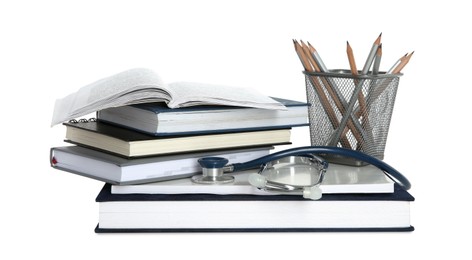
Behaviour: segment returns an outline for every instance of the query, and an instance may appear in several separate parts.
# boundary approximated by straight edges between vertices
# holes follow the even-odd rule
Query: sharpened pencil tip
[[[405,58],[408,62],[414,53],[414,51],[412,52],[407,56]]]
[[[316,52],[316,49],[310,44],[311,43],[307,41],[307,44],[311,52]]]
[[[376,40],[375,39],[374,44],[379,45],[381,41],[382,32],[381,34],[380,32],[380,34]]]

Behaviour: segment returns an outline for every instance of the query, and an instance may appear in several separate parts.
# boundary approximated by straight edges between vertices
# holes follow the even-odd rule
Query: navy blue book
[[[110,108],[102,110],[97,113],[98,120],[128,128],[156,136],[177,135],[189,135],[246,131],[265,130],[282,129],[308,125],[308,103],[277,98],[273,98],[286,106],[287,110],[274,110],[255,108],[224,106],[197,106],[181,108],[170,108],[164,103],[149,103],[134,105]]]
[[[326,194],[318,201],[308,200],[296,195],[250,195],[174,194],[111,194],[111,184],[106,183],[96,199],[99,204],[99,223],[95,230],[98,233],[127,232],[317,232],[321,231],[325,232],[390,231],[413,231],[414,227],[410,223],[410,204],[415,199],[408,192],[395,185],[395,193],[375,194]]]

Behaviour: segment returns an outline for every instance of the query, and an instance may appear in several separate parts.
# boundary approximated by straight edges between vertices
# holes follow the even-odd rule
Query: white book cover
[[[197,194],[201,193],[218,194],[243,194],[266,195],[283,194],[263,191],[251,186],[248,182],[248,176],[258,171],[254,170],[231,174],[236,178],[234,182],[230,184],[216,185],[205,185],[193,183],[190,178],[135,185],[112,185],[111,193],[118,194],[128,194],[132,193],[151,194]],[[393,193],[394,189],[394,182],[384,174],[384,172],[374,166],[369,165],[356,167],[357,166],[348,166],[331,163],[328,168],[323,181],[320,187],[325,194],[334,193]],[[308,177],[304,174],[301,178]]]

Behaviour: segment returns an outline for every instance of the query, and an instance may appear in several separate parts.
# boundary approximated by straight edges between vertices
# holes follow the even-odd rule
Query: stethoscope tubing
[[[289,156],[298,156],[310,154],[332,154],[340,156],[352,158],[375,166],[386,173],[386,175],[402,187],[403,189],[408,190],[411,188],[411,184],[407,178],[394,168],[383,161],[361,152],[345,148],[324,146],[307,146],[294,148],[281,151],[261,157],[260,158],[243,163],[239,163],[233,164],[233,171],[240,171],[259,167],[264,164]]]

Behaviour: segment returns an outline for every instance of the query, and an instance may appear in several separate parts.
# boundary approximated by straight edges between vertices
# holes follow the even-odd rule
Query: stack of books
[[[331,164],[322,185],[323,197],[318,201],[307,200],[300,196],[266,193],[248,184],[247,177],[252,170],[235,174],[235,183],[220,185],[205,185],[192,183],[189,177],[202,173],[197,161],[201,157],[216,156],[228,158],[230,163],[245,162],[269,154],[275,146],[291,144],[291,128],[308,126],[308,103],[274,98],[278,104],[282,104],[285,109],[271,109],[247,106],[228,106],[209,103],[199,103],[194,106],[169,108],[169,103],[158,102],[148,97],[145,102],[106,107],[96,104],[86,109],[53,116],[53,124],[77,115],[87,113],[94,107],[97,112],[96,120],[72,120],[62,124],[66,127],[65,146],[51,148],[50,161],[53,168],[106,182],[95,200],[99,205],[99,222],[95,230],[97,233],[118,232],[211,232],[360,231],[411,231],[410,218],[410,203],[414,198],[396,185],[379,170],[371,166],[354,167]],[[85,88],[94,89],[110,79],[92,84]],[[121,85],[120,77],[113,77],[113,87]],[[67,102],[61,100],[55,107],[64,108]],[[148,89],[150,77],[143,81]],[[131,88],[130,93],[136,94],[136,88]],[[131,84],[128,77],[126,83]]]
[[[110,183],[123,185],[153,182],[192,176],[201,172],[197,160],[203,157],[216,156],[228,158],[231,163],[240,163],[267,155],[276,145],[286,145],[291,143],[291,127],[307,126],[307,103],[281,99],[276,99],[288,108],[282,111],[253,108],[214,106],[197,106],[190,108],[167,108],[163,103],[149,103],[98,110],[97,119],[66,122],[66,142],[76,144],[72,146],[56,147],[51,149],[51,161],[53,167]]]

